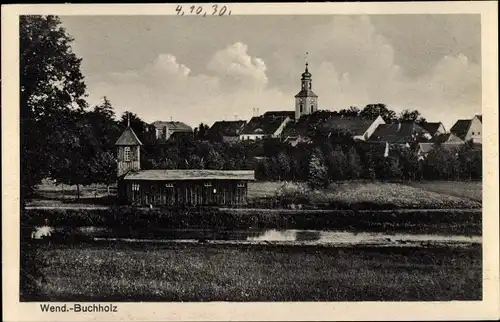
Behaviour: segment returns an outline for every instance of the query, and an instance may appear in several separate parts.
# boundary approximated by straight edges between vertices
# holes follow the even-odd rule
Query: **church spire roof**
[[[311,74],[308,70],[308,64],[306,61],[305,66],[305,71],[306,72],[302,73],[302,79],[307,79],[305,78],[309,79],[313,76]]]

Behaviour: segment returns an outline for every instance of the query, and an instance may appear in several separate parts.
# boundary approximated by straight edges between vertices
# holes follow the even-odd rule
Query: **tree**
[[[107,192],[109,196],[109,186],[117,180],[117,163],[114,154],[110,151],[97,153],[91,160],[91,174],[92,178],[91,182],[96,183],[101,183],[106,184],[107,188]]]
[[[361,176],[363,172],[363,168],[361,162],[360,156],[359,155],[354,147],[352,147],[348,150],[347,155],[347,163],[346,167],[348,175],[350,179],[359,179]]]
[[[354,106],[350,106],[349,109],[341,109],[338,114],[343,116],[346,117],[351,117],[355,118],[360,116],[361,110],[358,108]]]
[[[328,176],[330,180],[335,181],[344,179],[346,175],[346,171],[348,166],[349,166],[348,161],[346,156],[339,145],[336,145],[334,149],[326,156],[326,160],[328,168]]]
[[[321,151],[317,150],[313,152],[310,158],[309,164],[309,168],[308,181],[311,188],[315,189],[319,187],[326,187],[328,184],[327,173],[327,169],[322,158]]]
[[[393,110],[388,109],[386,105],[381,103],[376,103],[378,104],[368,104],[359,114],[360,118],[370,119],[374,119],[380,116],[383,118],[386,123],[390,123],[396,119],[396,114]]]
[[[424,123],[426,121],[425,118],[422,117],[420,112],[417,110],[409,111],[411,110],[406,109],[402,111],[399,116],[398,119],[400,122],[410,121],[414,122],[418,124],[420,123]]]
[[[290,159],[287,153],[283,151],[281,151],[276,158],[277,171],[278,175],[278,179],[281,180],[288,178],[289,175],[291,170],[291,164]]]
[[[212,148],[209,152],[207,158],[205,168],[210,169],[221,170],[224,166],[224,160],[221,154],[214,149]]]
[[[74,109],[84,109],[87,105],[84,99],[86,89],[83,76],[80,69],[81,61],[72,51],[71,44],[73,40],[61,25],[60,19],[55,16],[43,16],[25,15],[20,17],[20,92],[21,158],[21,193],[23,197],[29,195],[37,184],[53,170],[55,166],[54,162],[58,157],[68,152],[64,146],[72,140],[66,133],[68,111]]]
[[[207,125],[203,123],[200,123],[199,126],[194,129],[194,137],[197,139],[203,139],[207,138],[208,131],[210,127]]]

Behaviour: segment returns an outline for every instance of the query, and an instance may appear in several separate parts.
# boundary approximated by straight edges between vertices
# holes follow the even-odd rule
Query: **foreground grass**
[[[22,265],[40,266],[39,275],[44,277],[34,298],[24,292],[21,300],[77,301],[367,301],[372,300],[401,301],[480,300],[482,295],[481,260],[481,245],[464,248],[344,248],[281,246],[237,246],[130,244],[105,243],[98,245],[79,244],[71,246],[29,247],[35,254],[33,260],[44,264],[30,262]]]

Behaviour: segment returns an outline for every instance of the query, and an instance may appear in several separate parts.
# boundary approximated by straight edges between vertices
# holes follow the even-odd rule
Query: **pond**
[[[357,233],[341,231],[306,230],[286,229],[288,230],[264,229],[232,230],[198,229],[152,229],[145,231],[124,230],[89,226],[73,228],[41,226],[43,227],[35,227],[30,235],[30,239],[57,239],[61,241],[87,240],[85,241],[97,240],[149,241],[164,242],[218,242],[247,243],[292,243],[313,245],[334,244],[365,245],[369,244],[376,245],[406,245],[428,243],[461,244],[482,243],[481,236],[444,235],[428,234],[377,233],[367,232]]]

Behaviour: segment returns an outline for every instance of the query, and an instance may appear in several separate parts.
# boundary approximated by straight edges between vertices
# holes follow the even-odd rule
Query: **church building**
[[[318,110],[318,97],[312,90],[312,76],[308,69],[308,62],[306,64],[305,72],[301,76],[301,89],[299,93],[295,95],[295,121],[297,122],[301,116],[311,114]]]

